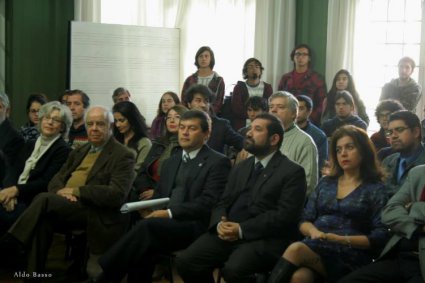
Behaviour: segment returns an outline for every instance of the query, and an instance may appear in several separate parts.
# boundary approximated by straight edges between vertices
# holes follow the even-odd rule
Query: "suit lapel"
[[[197,155],[195,159],[190,162],[190,166],[187,171],[189,174],[188,173],[185,183],[187,188],[190,184],[189,182],[193,181],[199,174],[201,170],[207,161],[209,154],[209,149],[208,147],[204,145],[201,149],[199,153]]]
[[[113,146],[115,142],[115,140],[111,137],[101,152],[94,164],[87,178],[86,184],[87,183],[88,183],[92,177],[97,175],[98,171],[106,164],[110,157],[110,156],[113,152]]]

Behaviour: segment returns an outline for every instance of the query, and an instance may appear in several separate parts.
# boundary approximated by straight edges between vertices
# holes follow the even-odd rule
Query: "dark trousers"
[[[71,202],[63,197],[52,193],[40,193],[33,201],[30,206],[26,209],[10,229],[8,233],[18,240],[29,250],[28,257],[28,264],[27,271],[31,273],[34,272],[43,272],[49,248],[51,244],[54,232],[60,232],[69,231],[75,229],[85,229],[86,225],[86,213],[80,202]]]
[[[240,282],[249,282],[250,278],[256,273],[267,272],[271,270],[289,243],[281,239],[277,240],[266,239],[268,240],[246,241],[240,240],[232,242],[221,240],[216,233],[205,233],[188,248],[177,256],[176,261],[177,268],[180,275],[186,283],[197,282],[203,282],[205,283],[214,282],[212,274],[214,268],[221,267],[224,280],[229,283]]]
[[[14,210],[9,212],[4,209],[3,206],[0,206],[0,236],[4,235],[7,231],[19,217],[27,207],[27,205],[21,201],[21,202],[18,201],[17,205],[16,205]]]
[[[160,218],[151,218],[141,220],[127,233],[103,255],[99,258],[99,263],[106,277],[115,282],[120,280],[128,273],[127,283],[140,282],[151,282],[152,275],[154,268],[154,263],[153,259],[157,254],[173,252],[185,248],[193,242],[205,230],[197,221],[181,221],[172,219]]]
[[[394,254],[389,258],[384,258],[357,270],[351,273],[339,281],[339,283],[354,283],[358,282],[367,283],[377,282],[400,283],[424,283],[421,273],[418,256],[407,253]]]

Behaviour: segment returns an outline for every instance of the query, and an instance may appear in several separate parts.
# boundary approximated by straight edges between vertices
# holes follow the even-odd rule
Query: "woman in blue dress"
[[[276,264],[269,279],[269,283],[284,282],[311,282],[323,280],[333,282],[347,273],[363,265],[370,263],[378,250],[383,247],[388,236],[386,227],[381,223],[381,210],[387,201],[387,196],[382,180],[384,173],[379,165],[373,145],[365,131],[353,126],[343,126],[333,134],[331,141],[331,169],[329,175],[321,179],[315,190],[310,197],[303,214],[299,228],[305,239],[290,245]]]

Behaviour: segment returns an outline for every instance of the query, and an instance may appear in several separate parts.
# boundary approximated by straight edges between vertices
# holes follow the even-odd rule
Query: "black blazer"
[[[174,220],[198,220],[203,226],[207,227],[213,206],[217,203],[224,189],[231,166],[228,158],[204,145],[194,160],[191,160],[189,172],[185,181],[185,188],[183,202],[176,204],[169,205],[168,207],[171,211]],[[162,171],[168,173],[162,175],[157,189],[155,190],[153,198],[170,197],[174,187],[174,183],[182,158],[182,151],[181,149],[163,163]]]
[[[301,166],[290,160],[278,150],[274,155],[258,178],[252,190],[252,202],[249,206],[249,211],[252,217],[240,224],[244,240],[254,240],[270,238],[294,238],[298,233],[297,225],[304,206],[306,194],[306,182],[304,169]],[[217,224],[221,221],[221,216],[227,216],[228,210],[240,194],[246,188],[250,174],[253,169],[255,160],[253,156],[235,166],[231,173],[222,198],[216,208],[213,210],[209,230],[215,233]]]
[[[234,147],[238,151],[242,150],[244,137],[234,130],[231,126],[229,121],[225,119],[219,118],[215,116],[212,116],[212,128],[211,133],[209,139],[207,143],[209,147],[221,153],[224,153],[224,146],[226,145]]]
[[[19,191],[19,199],[24,201],[28,205],[35,196],[39,193],[47,190],[48,183],[59,170],[65,162],[71,150],[67,143],[62,138],[58,138],[51,146],[48,150],[38,161],[34,169],[30,171],[28,180],[26,184],[17,184],[18,178],[24,169],[26,160],[29,158],[33,151],[36,141],[31,141],[25,144],[16,159],[15,165],[11,169],[4,182],[5,186],[4,187],[14,186],[16,185]]]
[[[16,129],[15,130],[8,119],[7,119],[0,124],[0,150],[2,150],[5,158],[6,163],[8,166],[12,166],[17,157],[18,153],[24,144],[24,139],[19,133]]]

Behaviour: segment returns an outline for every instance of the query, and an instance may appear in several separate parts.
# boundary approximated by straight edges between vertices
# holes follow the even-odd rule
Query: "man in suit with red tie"
[[[222,274],[226,282],[249,282],[255,273],[269,271],[284,250],[297,233],[297,224],[302,211],[306,192],[305,172],[302,167],[291,161],[279,151],[283,138],[283,128],[280,121],[271,114],[266,113],[256,116],[251,125],[251,129],[247,132],[243,148],[253,155],[239,164],[232,170],[224,193],[221,200],[212,213],[208,232],[204,234],[188,248],[177,256],[176,262],[179,273],[185,282],[213,282],[212,271],[217,267],[222,267]]]

